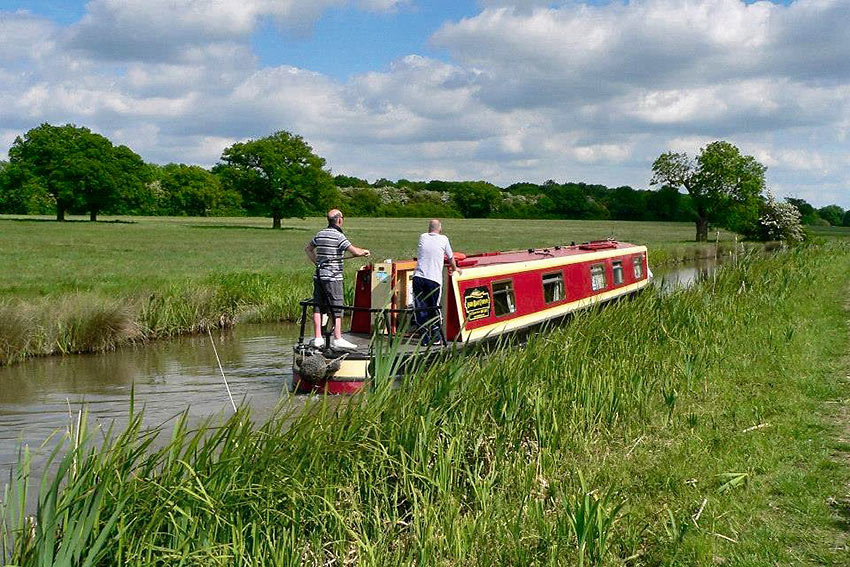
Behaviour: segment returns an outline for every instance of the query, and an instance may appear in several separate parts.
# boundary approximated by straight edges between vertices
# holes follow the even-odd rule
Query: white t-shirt
[[[418,242],[417,259],[417,266],[414,272],[414,277],[418,276],[442,284],[442,276],[445,256],[452,257],[453,253],[448,238],[441,234],[428,232],[421,235]]]

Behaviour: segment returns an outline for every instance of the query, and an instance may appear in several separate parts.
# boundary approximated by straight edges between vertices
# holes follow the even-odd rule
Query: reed
[[[836,358],[847,344],[842,304],[850,257],[848,246],[831,246],[784,251],[770,257],[747,257],[691,289],[665,295],[650,289],[636,299],[579,314],[566,326],[531,335],[524,347],[504,343],[476,357],[453,357],[441,364],[408,374],[400,385],[377,379],[374,390],[350,399],[310,398],[299,415],[284,410],[266,423],[253,423],[245,408],[222,423],[208,423],[193,431],[182,418],[170,430],[142,431],[137,416],[126,430],[100,438],[80,430],[64,454],[57,453],[58,472],[39,489],[39,507],[30,521],[20,507],[20,488],[7,488],[0,511],[0,539],[7,564],[36,565],[69,556],[98,565],[614,565],[815,564],[841,560],[828,544],[837,532],[826,497],[850,479],[846,470],[830,465],[830,429],[822,414],[823,400],[846,396],[848,387],[835,378]],[[10,487],[25,485],[28,464],[25,457]],[[391,369],[391,351],[381,367]]]
[[[140,338],[142,333],[135,319],[133,309],[119,299],[111,299],[83,293],[65,296],[56,302],[44,299],[34,303],[12,300],[0,303],[0,364],[14,362],[27,356],[57,353],[95,352],[111,350],[117,346]]]
[[[0,365],[16,362],[30,356],[110,351],[121,345],[183,334],[200,333],[212,328],[228,328],[240,322],[291,321],[301,315],[299,302],[312,293],[310,275],[288,274],[276,277],[260,274],[238,274],[212,275],[199,282],[189,281],[174,283],[155,292],[142,295],[116,298],[90,292],[31,300],[13,299],[0,303]]]

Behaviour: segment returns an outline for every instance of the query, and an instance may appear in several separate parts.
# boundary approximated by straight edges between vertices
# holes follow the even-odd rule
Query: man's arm
[[[367,249],[363,249],[350,244],[346,250],[352,254],[352,256],[370,256],[371,252]]]
[[[315,264],[316,262],[315,246],[312,241],[307,244],[305,248],[305,252],[312,263]]]
[[[458,266],[454,257],[454,254],[450,244],[447,238],[446,239],[445,252],[450,261],[450,265],[453,271],[455,271],[459,274],[462,274],[462,270]]]

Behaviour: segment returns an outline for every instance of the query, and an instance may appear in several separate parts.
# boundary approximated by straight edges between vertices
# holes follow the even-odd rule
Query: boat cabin
[[[648,271],[645,247],[607,240],[575,245],[517,251],[495,252],[456,256],[456,262],[461,271],[453,274],[447,259],[441,301],[445,337],[450,341],[473,341],[529,326],[567,314],[571,311],[641,289],[647,282]],[[359,269],[355,284],[355,307],[399,311],[413,308],[412,276],[417,263],[413,260],[380,262]],[[373,319],[368,311],[355,311],[350,328],[353,333],[372,334]],[[394,313],[390,323],[393,332],[411,324],[403,313]]]

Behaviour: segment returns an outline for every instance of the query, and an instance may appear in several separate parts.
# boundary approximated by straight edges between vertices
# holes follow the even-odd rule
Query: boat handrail
[[[393,315],[415,313],[416,307],[394,308],[378,308],[338,304],[327,304],[310,299],[299,301],[301,308],[299,343],[303,342],[307,317],[307,309],[310,307],[327,309],[328,310],[342,310],[348,312],[365,312],[383,315],[387,331],[388,336],[393,337],[392,325],[389,318]],[[436,311],[438,317],[442,318],[442,306],[438,306],[433,307],[429,307],[429,311]]]
[[[348,311],[354,311],[378,313],[384,313],[384,312],[392,314],[399,313],[411,313],[417,310],[414,306],[403,308],[377,308],[338,304],[326,304],[310,300],[303,300],[299,303],[303,308],[310,307],[323,307],[329,309],[340,309]],[[431,309],[441,310],[440,306],[428,309]]]

